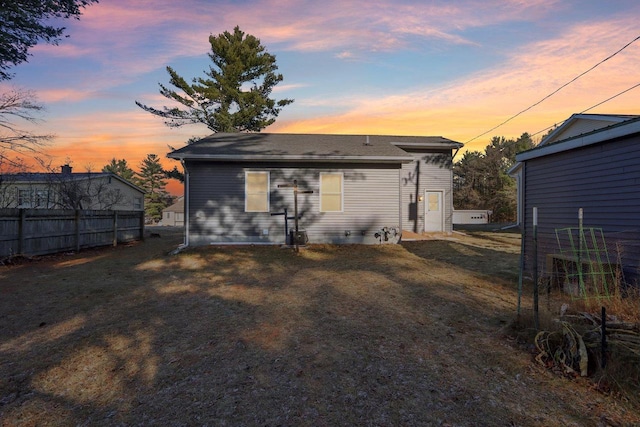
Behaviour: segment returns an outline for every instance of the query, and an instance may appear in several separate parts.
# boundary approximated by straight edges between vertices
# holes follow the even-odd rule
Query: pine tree
[[[133,170],[129,166],[126,159],[117,160],[113,157],[109,164],[106,165],[102,168],[102,172],[108,173],[112,173],[119,176],[124,179],[132,183],[136,184],[138,180]]]
[[[169,205],[170,199],[169,195],[165,190],[166,182],[165,180],[166,176],[161,164],[157,155],[153,154],[148,154],[146,158],[142,161],[138,175],[139,179],[138,185],[145,191],[145,215],[155,221],[161,220],[162,214],[162,210]]]
[[[210,36],[211,53],[208,55],[213,63],[205,73],[206,77],[193,78],[190,84],[170,67],[166,67],[170,77],[170,83],[177,91],[160,84],[160,93],[165,97],[187,108],[171,107],[154,108],[136,101],[137,105],[146,111],[163,118],[169,127],[177,127],[189,124],[203,123],[213,132],[258,132],[273,123],[283,107],[293,102],[291,99],[275,100],[270,97],[273,87],[283,80],[283,76],[277,73],[276,57],[266,52],[259,39],[243,32],[236,26],[232,34],[226,31],[218,36]]]
[[[21,1],[0,1],[0,81],[9,79],[13,76],[7,71],[12,67],[26,61],[29,55],[29,50],[41,40],[52,44],[57,44],[64,34],[65,28],[52,25],[54,18],[79,18],[83,8],[98,0],[23,0]]]
[[[493,211],[492,220],[498,222],[511,221],[515,219],[517,212],[516,198],[517,194],[515,181],[508,175],[508,171],[515,163],[515,157],[517,153],[534,147],[534,143],[528,133],[523,133],[517,140],[501,137],[493,137],[490,144],[486,146],[484,152],[465,152],[462,158],[454,164],[453,171],[454,190],[453,195],[455,209],[489,209]]]

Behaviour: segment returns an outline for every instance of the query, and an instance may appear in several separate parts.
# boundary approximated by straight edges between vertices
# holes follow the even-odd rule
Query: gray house
[[[613,263],[621,263],[627,282],[638,283],[640,273],[640,116],[626,116],[593,129],[585,128],[584,132],[573,131],[530,150],[517,154],[516,159],[520,162],[521,196],[525,244],[525,268],[530,274],[533,270],[534,249],[533,240],[533,207],[538,209],[538,271],[551,271],[552,254],[556,254],[564,243],[557,230],[579,227],[578,211],[582,207],[584,228],[602,230],[604,241],[597,242],[601,249],[606,248],[609,257]],[[571,126],[565,126],[564,131],[570,130]]]
[[[185,245],[203,245],[216,243],[253,243],[280,244],[286,242],[284,214],[285,209],[292,228],[295,204],[293,183],[297,182],[297,200],[300,228],[305,230],[310,243],[365,243],[398,242],[403,229],[415,232],[451,232],[452,204],[452,155],[462,144],[440,137],[287,134],[252,133],[217,133],[170,153],[168,157],[182,161],[185,172]]]
[[[70,165],[63,165],[60,173],[30,173],[0,174],[0,208],[43,209],[78,209],[101,210],[144,211],[144,190],[115,174],[102,172],[98,173],[85,172],[73,173]]]

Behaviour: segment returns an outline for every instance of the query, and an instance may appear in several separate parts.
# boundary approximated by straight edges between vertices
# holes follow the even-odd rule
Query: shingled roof
[[[245,133],[216,133],[168,154],[168,157],[181,160],[242,161],[276,161],[285,162],[292,161],[371,162],[409,162],[413,160],[412,156],[399,147],[403,146],[446,149],[459,148],[462,144],[441,137],[341,135],[317,134]]]

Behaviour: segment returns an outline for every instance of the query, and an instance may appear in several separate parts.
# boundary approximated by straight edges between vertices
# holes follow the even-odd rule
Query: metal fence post
[[[539,297],[538,280],[538,217],[538,211],[537,207],[533,207],[533,241],[534,251],[533,255],[534,257],[533,265],[534,269],[533,274],[533,294],[534,298],[533,302],[534,306],[533,308],[534,314],[534,324],[536,331],[539,330],[539,306],[538,301]]]

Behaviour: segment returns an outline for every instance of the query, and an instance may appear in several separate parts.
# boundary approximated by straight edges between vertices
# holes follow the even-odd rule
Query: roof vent
[[[366,137],[366,140],[364,144],[362,144],[368,146],[371,145],[370,142],[368,134]]]
[[[61,173],[64,175],[70,175],[72,172],[72,167],[68,164],[61,166]]]

